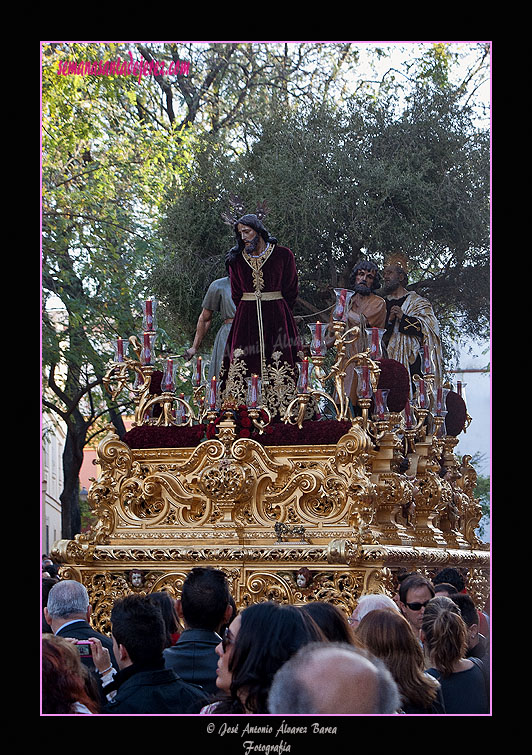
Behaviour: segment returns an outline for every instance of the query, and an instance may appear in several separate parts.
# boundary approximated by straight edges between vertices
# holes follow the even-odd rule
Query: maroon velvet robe
[[[267,301],[261,300],[264,348],[264,357],[267,366],[272,364],[272,354],[280,352],[278,363],[292,368],[292,376],[297,382],[297,371],[295,367],[301,346],[298,330],[292,312],[298,292],[298,277],[294,255],[289,248],[276,245],[273,251],[262,266],[262,293],[280,291],[283,298]],[[230,265],[230,276],[232,296],[236,309],[234,320],[228,337],[222,372],[222,383],[220,387],[223,392],[229,368],[235,356],[245,363],[247,377],[256,374],[261,376],[261,356],[257,307],[256,300],[242,300],[242,293],[255,291],[253,270],[240,253]]]

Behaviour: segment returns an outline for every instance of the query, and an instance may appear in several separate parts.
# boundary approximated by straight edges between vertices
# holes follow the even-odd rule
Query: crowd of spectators
[[[473,601],[458,569],[446,569],[431,580],[418,573],[402,575],[396,595],[372,594],[360,596],[350,618],[339,606],[319,600],[296,605],[265,601],[237,609],[224,571],[209,567],[195,567],[189,572],[177,601],[169,592],[133,592],[114,601],[110,615],[110,635],[97,631],[91,624],[92,609],[86,588],[75,580],[63,579],[43,557],[42,702],[43,715],[182,714],[216,715],[220,714],[331,715],[488,714],[491,710],[489,616]]]

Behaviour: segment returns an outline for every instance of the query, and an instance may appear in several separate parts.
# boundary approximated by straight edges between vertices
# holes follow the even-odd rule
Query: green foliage
[[[212,278],[223,273],[223,258],[235,240],[220,220],[230,194],[238,194],[251,212],[264,199],[271,209],[265,224],[281,243],[295,251],[299,271],[301,296],[319,312],[331,304],[331,287],[348,282],[350,270],[359,257],[369,255],[381,264],[389,252],[404,251],[411,262],[410,286],[431,299],[449,345],[457,332],[477,334],[487,329],[489,318],[489,144],[487,135],[474,129],[469,109],[437,90],[420,87],[414,89],[399,115],[394,100],[353,99],[345,106],[301,106],[276,112],[262,122],[253,146],[238,158],[226,155],[207,140],[201,142],[183,182],[183,189],[161,223],[171,262],[163,259],[152,280],[178,321],[193,331],[203,292]],[[197,295],[183,297],[187,287]],[[171,298],[171,291],[178,288],[181,295]]]
[[[46,308],[43,315],[44,367],[56,363],[62,358],[70,365],[91,365],[91,373],[101,375],[110,352],[109,341],[118,335],[127,336],[139,331],[142,297],[150,293],[145,287],[146,274],[159,252],[155,229],[167,192],[175,191],[184,145],[172,128],[160,130],[141,120],[132,104],[133,81],[127,77],[57,75],[59,62],[67,58],[77,60],[98,60],[113,55],[112,46],[71,45],[68,49],[45,47],[43,57],[43,289],[45,305],[53,297],[66,309],[67,317],[59,334]]]

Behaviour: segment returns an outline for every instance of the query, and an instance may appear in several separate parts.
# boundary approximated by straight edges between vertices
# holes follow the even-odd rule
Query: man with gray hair
[[[383,662],[361,649],[346,643],[319,643],[306,644],[280,668],[275,675],[270,689],[268,701],[270,714],[349,714],[353,715],[396,714],[402,705],[396,683]]]
[[[401,612],[395,601],[384,593],[373,593],[360,596],[356,606],[351,615],[349,622],[355,630],[358,624],[366,614],[373,610],[379,609],[382,610],[386,609],[398,612]]]
[[[112,665],[118,669],[113,651],[112,638],[93,629],[89,622],[92,611],[87,590],[84,585],[74,580],[61,580],[52,587],[49,593],[46,607],[44,609],[44,615],[54,634],[58,636],[80,640],[87,640],[92,637],[98,638],[104,647],[109,650]],[[94,665],[90,656],[82,659],[90,669],[94,669]]]

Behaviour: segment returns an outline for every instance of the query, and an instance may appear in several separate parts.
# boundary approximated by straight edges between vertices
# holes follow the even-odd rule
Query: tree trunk
[[[81,517],[79,497],[79,475],[83,460],[83,450],[85,443],[86,427],[79,428],[68,426],[63,456],[63,490],[60,496],[61,506],[62,539],[73,539],[75,535],[81,532]]]

